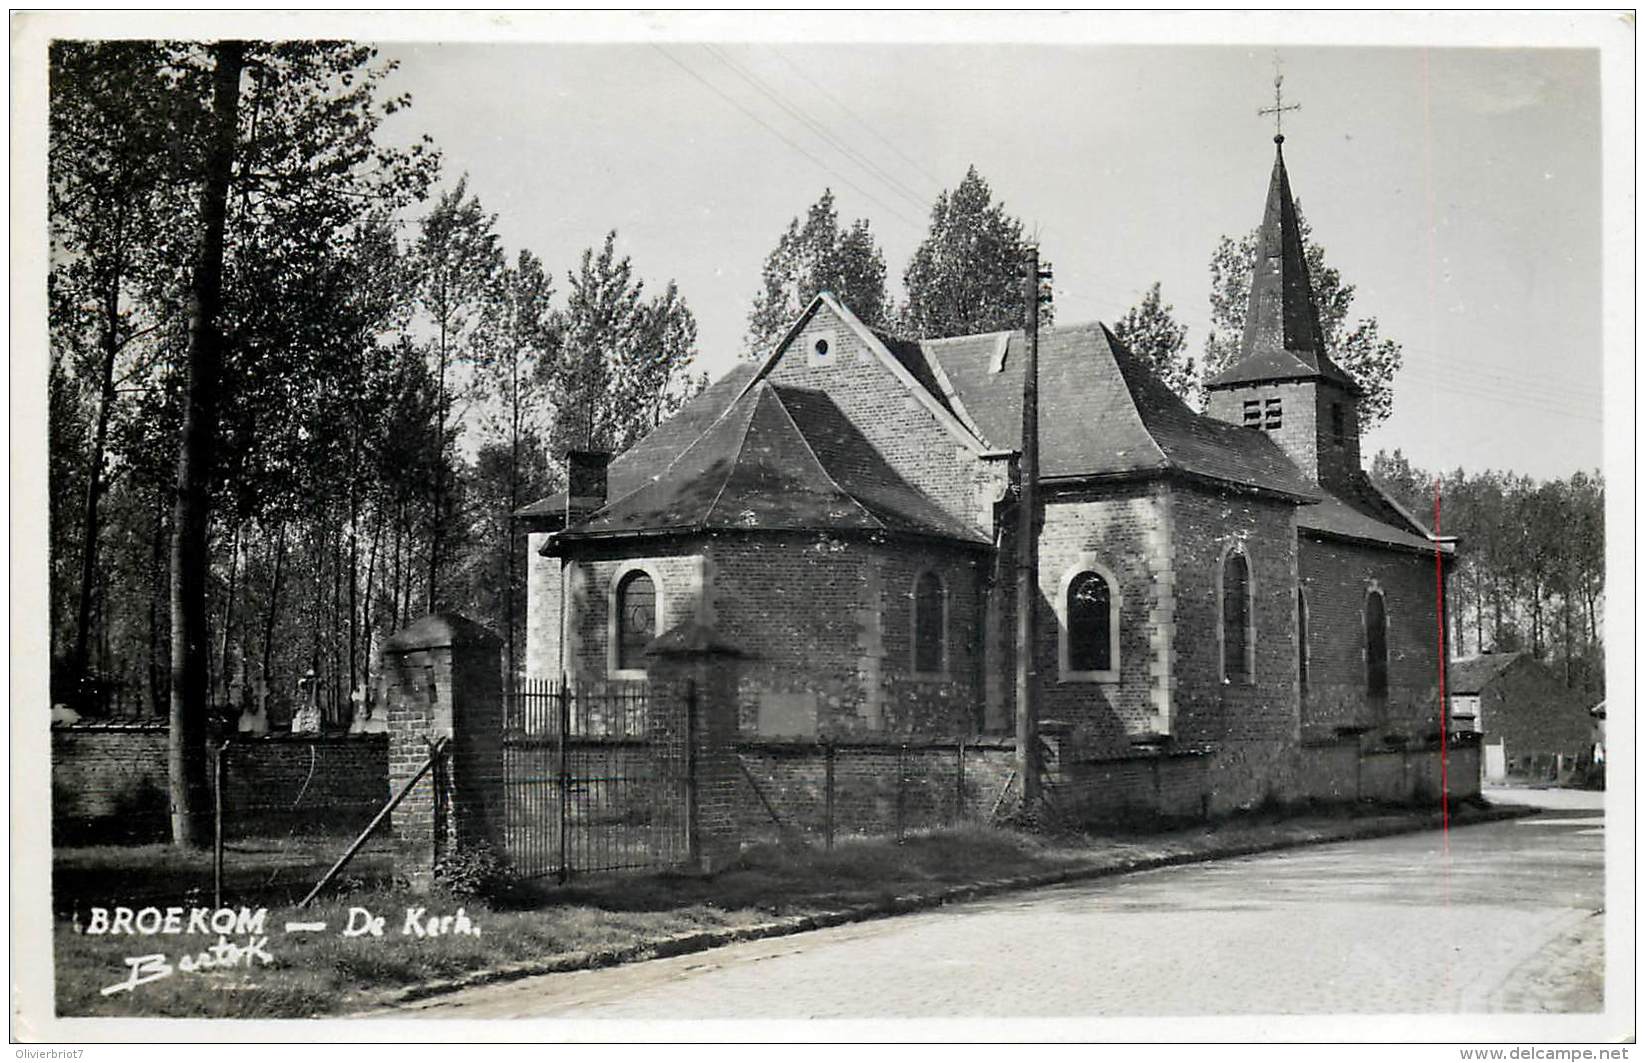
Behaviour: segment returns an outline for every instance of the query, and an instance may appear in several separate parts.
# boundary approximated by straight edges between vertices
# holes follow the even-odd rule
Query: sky
[[[698,320],[701,365],[716,376],[737,360],[763,262],[788,223],[831,187],[843,221],[867,217],[884,253],[894,298],[936,196],[974,165],[1054,264],[1058,322],[1115,321],[1157,280],[1197,351],[1206,338],[1208,263],[1219,238],[1257,225],[1273,158],[1271,105],[1276,61],[1286,80],[1285,153],[1292,186],[1330,262],[1357,291],[1353,316],[1372,315],[1405,350],[1391,418],[1366,438],[1365,454],[1397,447],[1422,468],[1509,469],[1541,479],[1602,465],[1600,64],[1595,50],[1378,47],[731,43],[674,40],[654,43],[391,43],[379,47],[400,65],[388,83],[414,100],[383,129],[390,141],[428,133],[444,155],[447,184],[465,172],[511,254],[528,247],[563,276],[610,229],[650,286],[675,279]]]

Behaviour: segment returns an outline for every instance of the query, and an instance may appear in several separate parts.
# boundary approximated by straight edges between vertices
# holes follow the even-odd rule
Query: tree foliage
[[[1023,266],[1026,247],[1021,221],[1007,214],[1002,203],[994,202],[990,187],[972,166],[956,189],[942,191],[933,207],[928,235],[916,250],[903,276],[907,297],[900,316],[900,331],[917,338],[937,338],[1022,328],[1027,300]],[[1050,325],[1052,308],[1047,304],[1040,308],[1040,326]]]
[[[1195,360],[1187,351],[1187,327],[1177,322],[1173,315],[1174,306],[1163,303],[1160,282],[1155,282],[1144,295],[1140,303],[1130,308],[1115,324],[1114,333],[1130,352],[1148,365],[1163,382],[1186,401],[1197,404],[1199,375]]]
[[[561,354],[552,371],[558,411],[552,447],[557,457],[572,449],[620,452],[651,429],[703,385],[701,379],[691,377],[687,368],[695,354],[696,323],[673,281],[649,300],[628,256],[618,257],[614,229],[599,250],[584,249],[578,269],[568,275],[567,305],[561,317]]]
[[[1376,454],[1369,474],[1386,492],[1424,521],[1432,521],[1437,490],[1441,534],[1459,536],[1458,561],[1448,587],[1453,654],[1525,649],[1548,661],[1570,686],[1597,699],[1604,694],[1603,606],[1605,591],[1604,524],[1604,482],[1600,474],[1579,471],[1566,478],[1539,483],[1523,476],[1500,471],[1433,473],[1412,466],[1400,451]]]
[[[1344,282],[1339,272],[1326,262],[1324,248],[1313,240],[1311,228],[1298,203],[1297,216],[1305,250],[1306,263],[1327,352],[1365,390],[1359,406],[1362,425],[1369,429],[1387,418],[1392,409],[1393,380],[1403,361],[1401,344],[1381,336],[1376,316],[1351,317],[1357,287]],[[1248,307],[1251,280],[1261,227],[1238,238],[1222,237],[1211,259],[1210,324],[1202,361],[1202,379],[1208,381],[1237,361]]]
[[[762,272],[762,287],[750,312],[745,352],[752,358],[767,354],[818,292],[830,291],[871,328],[886,328],[889,307],[885,289],[886,267],[866,219],[857,219],[849,228],[841,229],[832,191],[828,189],[808,210],[804,222],[794,217],[765,262]]]

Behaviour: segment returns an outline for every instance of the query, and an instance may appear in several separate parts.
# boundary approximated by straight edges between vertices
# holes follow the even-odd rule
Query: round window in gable
[[[829,344],[827,339],[823,338],[819,338],[814,345],[814,350],[817,357],[825,357],[829,352]]]

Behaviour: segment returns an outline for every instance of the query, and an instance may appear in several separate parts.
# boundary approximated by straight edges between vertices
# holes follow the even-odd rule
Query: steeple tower
[[[1358,385],[1328,355],[1311,286],[1304,244],[1283,155],[1284,135],[1275,133],[1276,151],[1255,255],[1239,359],[1207,383],[1207,413],[1225,421],[1267,431],[1309,477],[1325,487],[1359,470]]]

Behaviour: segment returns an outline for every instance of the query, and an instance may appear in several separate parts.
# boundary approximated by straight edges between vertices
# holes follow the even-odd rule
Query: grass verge
[[[1419,829],[1435,819],[1433,812],[1361,808],[1287,817],[1269,813],[1145,834],[1131,832],[1034,834],[976,825],[909,837],[900,845],[889,839],[843,839],[832,851],[778,846],[753,846],[731,867],[713,876],[665,875],[587,879],[565,887],[526,883],[488,901],[447,897],[418,898],[358,880],[304,912],[293,901],[318,874],[268,882],[249,875],[227,899],[236,906],[268,906],[265,950],[271,961],[174,974],[105,995],[102,990],[128,978],[128,958],[161,952],[172,965],[217,943],[216,934],[142,936],[85,934],[90,904],[130,904],[133,893],[158,906],[188,904],[181,893],[160,900],[156,886],[193,879],[198,897],[198,860],[161,847],[65,851],[57,859],[56,985],[58,1014],[262,1018],[309,1017],[363,1010],[418,992],[538,971],[643,958],[662,948],[707,948],[725,935],[794,932],[818,917],[837,922],[935,902],[963,890],[1106,873],[1291,845]],[[481,933],[424,937],[405,932],[407,908],[425,908],[430,915],[454,914],[459,907]],[[355,908],[383,917],[382,935],[341,936]],[[127,890],[89,902],[88,884],[116,869]],[[324,933],[285,932],[286,920],[324,921]],[[1468,822],[1471,812],[1462,808],[1453,823]],[[72,887],[73,905],[64,905],[64,886]]]

